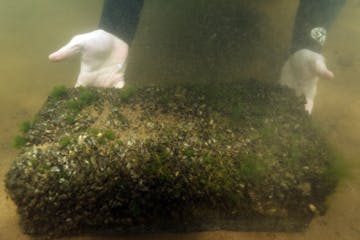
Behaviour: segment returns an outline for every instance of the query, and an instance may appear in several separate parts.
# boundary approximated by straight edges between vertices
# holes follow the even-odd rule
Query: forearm
[[[141,10],[143,6],[143,0],[105,0],[104,3],[103,10],[99,26],[100,28],[113,34],[117,36],[130,45],[134,37],[137,27],[139,20]]]
[[[329,28],[335,19],[342,8],[346,0],[300,0],[294,27],[292,45],[290,51],[292,53],[305,48],[316,52],[320,52],[324,43],[326,38],[326,34]]]

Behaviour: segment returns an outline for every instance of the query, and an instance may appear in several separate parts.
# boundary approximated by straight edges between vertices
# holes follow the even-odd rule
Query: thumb
[[[80,52],[82,48],[82,43],[81,38],[75,37],[69,42],[69,43],[61,48],[55,52],[49,55],[49,60],[54,62],[61,61],[65,59],[69,58],[79,53],[81,53]]]
[[[324,59],[320,58],[322,59],[317,59],[315,62],[315,72],[320,78],[330,80],[335,77],[332,71],[328,70],[328,69],[325,63]]]

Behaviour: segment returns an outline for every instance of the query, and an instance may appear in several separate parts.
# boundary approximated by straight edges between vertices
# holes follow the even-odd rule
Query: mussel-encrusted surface
[[[312,125],[309,117],[303,109],[303,98],[298,98],[288,89],[254,81],[244,81],[234,84],[199,85],[178,87],[149,87],[132,91],[128,89],[69,89],[53,93],[38,114],[25,138],[27,143],[14,162],[6,177],[6,186],[9,194],[17,206],[23,228],[27,233],[37,235],[61,235],[81,231],[109,229],[119,231],[177,231],[222,229],[249,230],[278,230],[285,231],[302,229],[315,213],[324,211],[324,199],[335,186],[336,180],[331,174],[332,153]]]

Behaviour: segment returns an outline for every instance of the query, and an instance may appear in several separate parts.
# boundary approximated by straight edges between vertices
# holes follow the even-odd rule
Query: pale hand
[[[281,73],[280,84],[285,85],[295,90],[297,95],[304,95],[306,99],[305,109],[310,115],[313,108],[315,95],[317,90],[317,82],[319,78],[324,79],[332,79],[335,75],[327,68],[324,57],[322,55],[307,49],[301,49],[291,55],[284,65]]]
[[[129,47],[125,42],[113,35],[103,30],[95,30],[93,32],[77,35],[65,46],[53,53],[49,55],[49,60],[55,62],[64,60],[77,54],[81,54],[81,67],[75,87],[83,86],[108,87],[122,88],[125,84],[124,79],[124,74],[126,66],[126,61],[128,54]]]

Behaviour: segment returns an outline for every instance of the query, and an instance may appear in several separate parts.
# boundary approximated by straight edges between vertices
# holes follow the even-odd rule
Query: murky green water
[[[250,1],[249,5],[239,4],[234,0],[223,3],[213,0],[200,0],[185,4],[181,0],[168,1],[146,1],[139,31],[131,52],[128,76],[131,81],[146,82],[160,82],[169,79],[178,82],[185,80],[214,77],[226,79],[236,76],[273,80],[281,66],[291,34],[292,19],[296,9],[296,3],[284,0],[264,1]],[[101,11],[102,1],[88,0],[71,1],[67,0],[58,1],[42,0],[21,2],[5,0],[0,0],[0,74],[0,175],[2,180],[16,152],[11,147],[11,141],[18,131],[18,126],[22,121],[31,119],[40,107],[53,87],[62,84],[70,87],[74,84],[78,70],[78,59],[55,65],[48,62],[47,55],[66,42],[75,34],[89,31],[96,28]],[[313,118],[324,130],[328,138],[344,156],[351,176],[340,183],[335,194],[329,198],[329,210],[325,216],[315,218],[307,232],[290,234],[275,233],[207,232],[202,233],[146,235],[116,237],[112,236],[80,236],[67,239],[350,239],[360,239],[360,164],[358,156],[360,155],[360,44],[360,28],[360,2],[353,0],[349,0],[332,29],[324,53],[328,60],[329,67],[334,71],[336,78],[331,81],[320,81]],[[16,209],[11,200],[7,198],[2,181],[0,195],[0,239],[29,239],[18,227]],[[248,9],[243,16],[253,18],[261,31],[261,36],[257,41],[253,42],[241,38],[246,29],[237,29],[238,32],[232,32],[233,20],[241,6]],[[209,41],[215,32],[221,41]],[[248,52],[249,47],[253,47],[253,51]],[[192,21],[199,24],[188,24]]]

